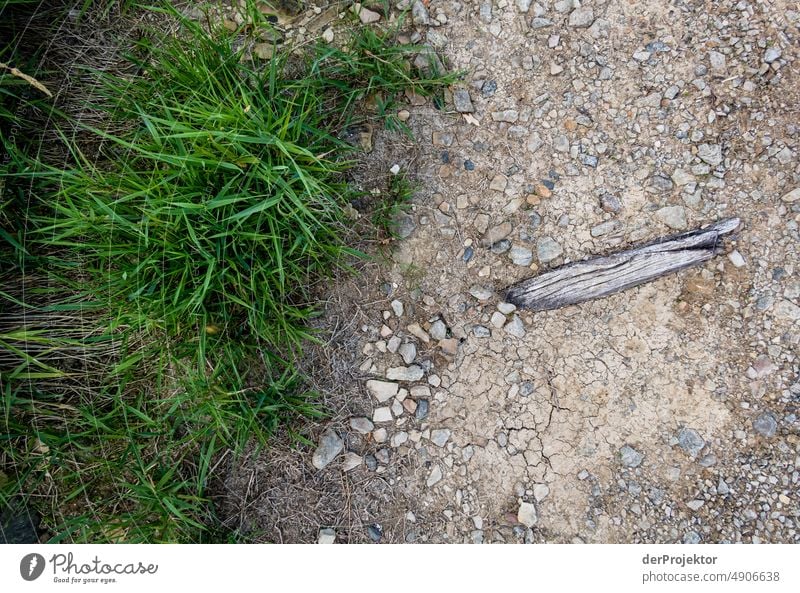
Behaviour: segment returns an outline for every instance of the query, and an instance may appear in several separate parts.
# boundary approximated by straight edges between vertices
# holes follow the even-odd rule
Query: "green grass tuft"
[[[248,442],[264,443],[282,424],[322,414],[295,367],[304,344],[315,337],[306,323],[314,313],[312,286],[347,266],[355,255],[347,212],[360,193],[348,183],[347,174],[358,154],[341,132],[372,117],[399,129],[388,116],[405,90],[427,95],[440,93],[454,76],[417,72],[411,62],[418,48],[394,44],[392,34],[359,28],[345,49],[319,45],[299,51],[280,47],[266,64],[250,56],[254,30],[208,32],[166,4],[152,10],[180,24],[179,36],[151,34],[137,43],[130,58],[132,75],[87,70],[97,85],[86,109],[104,111],[104,126],[90,126],[45,106],[35,107],[57,125],[61,159],[42,158],[34,137],[18,138],[4,132],[0,208],[0,401],[3,428],[0,443],[0,503],[34,505],[54,541],[133,542],[206,541],[225,537],[208,496],[209,479],[225,451],[241,452]],[[20,81],[0,72],[0,123],[19,125],[20,106],[32,107],[31,88],[19,93]],[[392,178],[391,202],[383,213],[388,219],[410,199],[411,186],[400,176]],[[377,115],[363,109],[364,99],[379,96]]]

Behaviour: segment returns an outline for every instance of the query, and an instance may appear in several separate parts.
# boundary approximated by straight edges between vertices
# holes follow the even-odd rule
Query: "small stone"
[[[407,329],[411,334],[419,339],[426,344],[430,342],[430,337],[427,332],[424,331],[418,323],[414,323],[407,326]]]
[[[678,444],[686,453],[695,458],[702,450],[705,446],[705,442],[701,435],[696,430],[689,428],[682,428],[678,434]]]
[[[531,250],[527,248],[519,246],[513,246],[509,252],[509,257],[515,265],[524,266],[529,266],[533,259],[533,254]]]
[[[424,26],[430,24],[430,19],[428,11],[422,1],[416,0],[411,7],[411,12],[412,22],[416,25]]]
[[[414,414],[416,410],[417,406],[417,402],[412,399],[408,398],[403,401],[403,406],[404,410],[410,414]]]
[[[415,344],[410,342],[402,344],[399,348],[398,351],[401,357],[406,364],[406,365],[410,365],[415,359],[417,354],[417,349]]]
[[[256,56],[260,59],[264,60],[268,60],[272,58],[274,52],[275,46],[270,43],[258,43],[254,45],[253,50]]]
[[[520,504],[517,516],[517,520],[523,525],[528,528],[534,527],[538,521],[538,516],[534,503],[522,502]]]
[[[591,26],[594,21],[594,13],[591,7],[587,6],[583,6],[574,10],[569,17],[569,26],[576,28],[587,28]]]
[[[431,431],[431,435],[430,439],[436,446],[440,447],[444,447],[451,434],[451,431],[447,429],[436,429]]]
[[[390,407],[379,407],[374,410],[373,415],[373,422],[378,423],[389,422],[393,420],[393,418]]]
[[[781,48],[774,46],[767,48],[764,54],[763,59],[764,62],[770,64],[774,62],[780,58],[782,54]]]
[[[704,504],[704,500],[694,499],[696,500],[692,500],[687,503],[687,507],[694,511],[698,511]]]
[[[432,469],[426,482],[427,487],[431,487],[438,483],[442,479],[443,475],[441,467],[437,464],[435,464]]]
[[[507,176],[500,174],[494,176],[489,186],[489,189],[501,192],[505,190],[508,183]]]
[[[518,111],[511,109],[507,110],[492,112],[491,116],[494,122],[500,122],[515,123],[518,119],[519,115]]]
[[[721,478],[720,479],[717,486],[717,490],[718,494],[725,495],[727,495],[730,491],[729,487],[725,481]]]
[[[442,340],[446,338],[447,330],[445,323],[441,320],[436,320],[431,326],[428,332],[432,339],[437,340]]]
[[[378,22],[381,18],[380,14],[374,11],[368,9],[364,7],[359,3],[355,3],[353,6],[353,12],[359,17],[360,21],[364,24],[369,24]]]
[[[468,90],[464,88],[458,88],[453,91],[453,100],[456,111],[463,113],[474,113],[474,108]]]
[[[392,175],[396,175],[399,174],[400,170],[400,168],[399,164],[395,164],[390,168],[390,172]]]
[[[694,182],[696,178],[691,173],[683,169],[678,168],[672,174],[671,178],[674,183],[679,186],[684,186]]]
[[[716,166],[722,163],[723,159],[721,146],[717,144],[712,145],[710,144],[701,144],[698,148],[698,158],[712,166]]]
[[[325,30],[322,34],[322,39],[327,43],[332,43],[334,39],[334,32],[332,28],[329,27],[325,29]]]
[[[658,191],[667,192],[671,191],[673,187],[673,183],[671,179],[665,176],[657,174],[651,177],[651,186]]]
[[[685,208],[681,206],[668,206],[655,211],[655,217],[660,221],[672,229],[681,230],[686,229],[688,225]]]
[[[448,357],[454,357],[457,353],[459,342],[458,338],[451,338],[447,339],[443,339],[439,341],[438,345],[444,355]]]
[[[398,119],[402,122],[405,122],[409,120],[411,115],[409,111],[407,110],[400,110],[397,115]]]
[[[737,251],[739,250],[734,250],[727,255],[734,267],[738,268],[745,267],[746,263],[742,255]]]
[[[319,530],[318,537],[318,544],[335,544],[336,534],[334,530],[329,528],[324,528]]]
[[[788,203],[793,203],[800,200],[800,186],[787,193],[782,196],[781,201]]]
[[[598,237],[603,236],[617,229],[619,222],[612,220],[610,220],[595,226],[590,230],[591,237]]]
[[[600,197],[600,203],[601,207],[605,212],[616,213],[622,209],[622,205],[619,199],[615,196],[611,194],[605,193]]]
[[[697,532],[693,531],[689,531],[685,533],[683,539],[683,543],[691,545],[694,544],[699,544],[701,541],[701,537]]]
[[[643,455],[628,445],[624,445],[619,451],[621,463],[627,467],[634,468],[639,466],[643,459]]]
[[[361,465],[363,461],[362,457],[355,453],[349,452],[344,455],[342,463],[342,468],[344,472],[351,471]]]
[[[519,316],[515,314],[512,319],[509,323],[505,325],[505,330],[508,334],[520,339],[524,337],[526,333],[523,323]]]
[[[412,382],[420,380],[424,374],[423,370],[420,366],[414,365],[406,367],[393,367],[388,369],[386,373],[387,380],[396,381],[403,381]]]
[[[476,337],[481,338],[485,338],[490,337],[491,333],[489,329],[484,326],[478,325],[473,328],[473,333]]]
[[[545,484],[536,484],[533,488],[534,499],[535,498],[537,502],[541,502],[543,500],[549,495],[550,491],[549,487]]]
[[[394,299],[396,300],[391,301],[391,307],[396,317],[400,317],[404,314],[404,306],[401,301]]]
[[[475,298],[481,301],[485,301],[490,299],[494,294],[493,290],[487,287],[479,285],[472,285],[469,290],[469,293]]]
[[[521,13],[527,13],[529,10],[532,0],[516,0],[516,4],[518,9]]]
[[[392,219],[398,236],[402,239],[408,238],[416,229],[416,225],[413,218],[410,214],[401,212]]]
[[[563,252],[563,250],[559,243],[555,241],[552,237],[542,237],[537,243],[537,254],[538,260],[542,263],[547,263],[561,256]]]
[[[367,531],[370,538],[375,542],[379,542],[382,538],[383,532],[381,524],[373,524],[368,526]]]
[[[493,326],[497,328],[501,328],[505,325],[506,321],[506,316],[497,311],[492,314],[491,318],[491,322]]]
[[[498,87],[497,82],[493,80],[486,81],[481,89],[481,93],[484,98],[489,98],[494,95]]]
[[[501,240],[506,238],[511,232],[513,228],[510,222],[507,221],[489,228],[481,239],[481,244],[487,247],[493,245]]]
[[[712,69],[718,72],[723,72],[726,68],[726,59],[725,55],[719,52],[715,51],[708,52],[709,62]]]
[[[778,426],[775,416],[770,412],[763,412],[753,420],[753,427],[756,432],[765,437],[771,437],[776,434]]]
[[[472,171],[476,168],[475,167],[474,163],[470,160],[469,159],[464,161],[464,169],[468,171]]]
[[[397,383],[375,380],[368,380],[366,386],[372,395],[381,403],[386,402],[397,394],[399,385]]]
[[[404,431],[401,431],[392,436],[390,443],[393,448],[399,447],[408,441],[408,433]]]
[[[377,429],[372,433],[372,437],[375,442],[379,444],[384,443],[388,438],[388,433],[387,429],[382,427]],[[369,460],[365,458],[365,462],[368,462]]]
[[[511,248],[511,242],[506,239],[503,239],[491,245],[490,249],[492,253],[499,255],[503,254]]]
[[[418,399],[417,402],[417,406],[415,412],[415,418],[418,420],[423,420],[427,417],[429,410],[429,401],[426,399]]]
[[[596,168],[598,164],[599,160],[597,156],[581,153],[578,157],[581,163],[592,168]]]
[[[511,314],[516,310],[516,306],[510,303],[502,302],[497,305],[498,310],[505,315]]]
[[[394,335],[388,340],[387,345],[387,350],[393,354],[397,352],[401,344],[401,337]]]
[[[318,446],[312,457],[312,463],[315,468],[320,470],[327,466],[344,448],[344,444],[341,438],[331,429],[327,429],[321,436]]]
[[[374,425],[372,421],[365,417],[350,418],[350,427],[357,432],[361,434],[368,434],[374,430]]]
[[[535,30],[549,27],[553,25],[552,21],[546,18],[542,17],[533,17],[530,22],[530,27]]]

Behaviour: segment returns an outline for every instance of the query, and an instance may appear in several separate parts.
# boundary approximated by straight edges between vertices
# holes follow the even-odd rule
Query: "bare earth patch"
[[[228,497],[230,518],[258,541],[317,541],[320,529],[333,528],[338,542],[799,542],[798,354],[800,331],[798,239],[800,168],[798,164],[798,13],[792,3],[717,2],[713,7],[677,2],[583,2],[578,15],[571,2],[432,2],[429,6],[431,25],[416,29],[457,69],[465,69],[474,123],[451,107],[407,106],[418,143],[410,152],[377,150],[371,158],[377,176],[396,163],[412,172],[422,185],[402,239],[387,265],[369,264],[361,277],[340,283],[322,322],[333,338],[310,363],[336,416],[312,437],[333,426],[344,442],[344,453],[319,472],[311,466],[312,451],[267,451],[234,472],[227,487],[241,498]],[[602,300],[543,313],[516,312],[502,303],[503,288],[538,271],[730,216],[742,217],[743,228],[723,254],[705,265]],[[420,366],[422,380],[398,383],[398,394],[381,403],[366,390],[367,379],[385,380],[389,367]],[[388,408],[388,418],[363,435],[353,428],[351,418],[372,418],[378,408]],[[401,357],[402,344],[414,344],[417,355]]]

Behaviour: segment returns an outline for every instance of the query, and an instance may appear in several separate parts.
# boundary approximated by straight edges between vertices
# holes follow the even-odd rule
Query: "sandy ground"
[[[315,541],[332,537],[339,542],[799,542],[800,484],[798,345],[800,338],[798,235],[800,188],[797,55],[800,8],[793,2],[546,2],[460,2],[431,0],[413,30],[454,68],[467,72],[457,108],[467,91],[474,111],[466,117],[450,102],[442,109],[415,100],[406,105],[417,142],[378,133],[369,166],[379,172],[397,163],[419,181],[420,189],[390,261],[369,263],[358,278],[340,281],[319,324],[332,337],[308,362],[335,417],[311,432],[317,440],[326,430],[343,451],[321,470],[313,465],[315,450],[277,446],[229,467],[225,509],[230,525],[255,541]],[[711,263],[602,300],[542,313],[515,311],[501,302],[508,285],[560,264],[611,251],[729,216],[741,217],[742,228]]]

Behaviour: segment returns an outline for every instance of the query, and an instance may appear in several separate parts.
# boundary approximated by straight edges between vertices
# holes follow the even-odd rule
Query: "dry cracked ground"
[[[373,162],[385,170],[395,163],[418,180],[420,187],[389,262],[367,265],[360,277],[340,283],[320,324],[332,337],[310,363],[337,377],[325,395],[336,416],[313,433],[318,449],[266,451],[230,469],[226,510],[231,525],[256,540],[315,542],[800,542],[799,348],[800,96],[800,5],[786,1],[473,1],[393,2],[391,14],[375,9],[376,21],[392,20],[396,7],[413,4],[409,40],[429,45],[450,67],[467,73],[442,108],[411,96],[405,108],[417,141],[403,144],[376,135]],[[552,267],[733,216],[742,218],[741,229],[709,263],[601,300],[547,312],[518,311],[501,299],[506,286]]]

